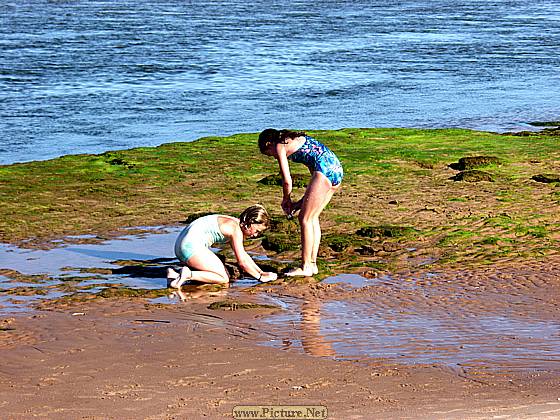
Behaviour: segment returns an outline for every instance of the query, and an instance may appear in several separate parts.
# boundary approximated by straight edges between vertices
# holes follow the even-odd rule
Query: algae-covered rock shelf
[[[544,133],[529,136],[507,135],[458,129],[344,129],[333,131],[308,131],[338,153],[345,170],[343,186],[322,215],[323,235],[322,258],[347,268],[397,266],[412,264],[486,263],[504,259],[546,256],[557,252],[560,235],[560,187],[557,181],[560,170],[559,136]],[[277,221],[262,243],[271,252],[283,252],[297,258],[299,237],[297,223],[283,223],[280,207],[281,189],[277,184],[278,167],[275,161],[258,153],[256,133],[219,138],[211,137],[188,143],[171,143],[159,146],[107,152],[99,155],[70,155],[51,160],[0,166],[0,241],[29,246],[48,246],[55,240],[72,235],[88,234],[91,240],[107,238],[131,227],[179,224],[194,214],[220,212],[235,215],[256,201],[266,206]],[[307,169],[294,163],[292,169],[298,181],[294,196],[303,195]],[[483,177],[458,176],[459,170],[472,170],[474,164]]]

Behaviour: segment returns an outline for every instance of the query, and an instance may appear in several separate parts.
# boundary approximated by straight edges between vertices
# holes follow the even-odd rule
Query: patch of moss
[[[461,172],[450,178],[450,179],[454,181],[475,182],[494,182],[494,179],[492,175],[486,172],[477,170],[467,170]]]
[[[121,166],[127,169],[133,169],[136,165],[136,163],[126,159],[121,154],[113,152],[107,152],[100,155],[107,164],[115,166]]]
[[[220,301],[211,303],[208,307],[208,309],[215,310],[228,310],[251,309],[279,309],[277,306],[265,304],[247,303],[240,302],[229,300]]]
[[[257,181],[260,184],[272,186],[283,186],[283,181],[281,174],[271,174]],[[301,174],[292,174],[292,186],[295,188],[306,188],[309,178]]]
[[[23,274],[15,270],[9,269],[0,269],[0,275],[1,275],[15,281],[26,283],[41,283],[54,280],[53,278],[47,275],[43,274],[33,275]]]
[[[322,243],[330,248],[336,252],[343,252],[347,251],[351,248],[355,248],[361,246],[364,241],[363,237],[358,237],[354,234],[331,234],[325,235],[322,239]]]
[[[292,218],[288,219],[287,217],[283,216],[272,216],[270,219],[270,225],[269,232],[276,233],[287,233],[299,235],[300,227],[297,218]]]
[[[46,295],[49,293],[46,289],[38,287],[17,287],[10,289],[0,289],[0,293],[7,294],[5,295],[27,296],[42,295]]]
[[[459,159],[457,163],[450,164],[449,166],[453,169],[461,171],[470,170],[485,166],[492,165],[502,165],[502,160],[497,157],[493,156],[473,156],[471,157],[463,157]]]
[[[437,246],[443,246],[456,245],[467,240],[470,242],[470,238],[477,236],[477,232],[467,231],[469,230],[456,229],[443,237],[438,241]]]
[[[299,235],[297,236],[292,234],[282,233],[276,233],[268,232],[264,234],[262,241],[262,245],[265,250],[277,252],[279,253],[289,251],[293,251],[298,249],[300,245]]]
[[[407,226],[387,225],[382,225],[378,226],[369,226],[358,229],[356,233],[360,236],[373,238],[376,237],[387,237],[392,238],[408,236],[418,232],[415,228]]]
[[[169,293],[167,289],[136,289],[126,288],[108,287],[97,293],[96,296],[104,298],[155,298],[165,296]]]

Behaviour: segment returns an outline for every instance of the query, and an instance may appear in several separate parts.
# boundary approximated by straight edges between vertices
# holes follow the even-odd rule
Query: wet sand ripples
[[[526,370],[560,370],[560,323],[558,315],[558,300],[560,285],[559,264],[534,263],[520,267],[495,267],[474,271],[429,273],[361,280],[355,276],[338,276],[325,280],[334,287],[314,299],[302,298],[285,313],[271,317],[266,322],[277,336],[295,336],[287,340],[296,348],[318,356],[332,356],[342,359],[381,359],[402,363],[460,366],[471,369]]]

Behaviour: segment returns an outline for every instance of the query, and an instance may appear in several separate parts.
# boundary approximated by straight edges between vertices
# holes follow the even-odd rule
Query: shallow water
[[[190,141],[203,136],[259,131],[267,127],[314,129],[335,129],[343,127],[461,127],[495,131],[528,129],[527,121],[559,119],[560,11],[556,0],[531,1],[511,0],[462,2],[455,0],[427,0],[387,1],[339,0],[316,3],[296,0],[266,1],[130,1],[82,0],[74,1],[24,0],[0,3],[0,164],[45,159],[71,153],[97,152],[177,141]]]
[[[87,235],[67,237],[71,242],[57,241],[52,244],[59,246],[48,250],[25,249],[6,244],[0,244],[0,269],[15,270],[26,277],[16,281],[5,274],[0,277],[0,303],[0,316],[4,313],[27,311],[31,310],[31,304],[44,300],[54,299],[74,292],[63,292],[64,285],[69,282],[74,286],[79,288],[78,293],[95,293],[106,287],[113,285],[136,289],[161,289],[167,287],[166,270],[168,266],[178,267],[179,262],[174,255],[173,247],[176,239],[183,226],[165,228],[157,227],[151,228],[143,227],[144,233],[131,235],[96,243],[79,243],[80,240],[96,239]],[[187,285],[184,289],[189,298],[226,298],[229,292],[254,285],[257,281],[249,277],[237,280],[228,290],[210,292],[198,286]],[[176,304],[181,302],[181,297],[170,290],[170,294],[165,297],[151,299],[152,303]],[[17,288],[34,288],[45,294],[31,294],[27,296],[8,293]],[[255,259],[266,259],[266,256],[255,256]]]
[[[312,302],[283,294],[275,295],[274,291],[255,295],[260,302],[277,306],[281,310],[257,321],[257,328],[263,332],[263,344],[305,352],[316,356],[355,360],[378,359],[396,363],[437,364],[466,368],[537,369],[560,369],[560,321],[543,316],[549,304],[530,288],[546,289],[549,274],[539,274],[539,281],[503,283],[499,275],[474,280],[467,274],[458,273],[451,279],[442,278],[436,273],[428,273],[420,277],[399,278],[386,275],[371,279],[354,274],[344,274],[327,278],[322,283],[342,288],[335,298]],[[0,316],[30,310],[35,303],[60,297],[74,291],[65,291],[64,286],[70,282],[81,293],[95,293],[108,286],[150,289],[166,288],[165,270],[167,266],[178,262],[173,255],[173,244],[181,227],[172,227],[124,237],[95,244],[63,243],[51,250],[29,250],[0,244],[0,269],[15,270],[28,277],[12,280],[7,274],[0,277]],[[190,299],[208,303],[229,298],[240,299],[237,293],[258,283],[254,279],[244,278],[221,290],[209,290],[189,284],[180,293],[171,291],[169,295],[151,299],[151,303],[188,305]],[[23,293],[9,294],[17,288],[24,288]],[[46,293],[28,292],[29,288]],[[519,272],[520,277],[531,275]],[[74,236],[73,240],[86,239]],[[110,269],[101,272],[95,269]]]
[[[354,293],[352,297],[342,296],[336,300],[314,302],[291,298],[286,301],[290,309],[263,319],[264,328],[276,337],[265,340],[264,344],[286,349],[292,348],[316,356],[350,360],[377,359],[394,363],[417,364],[435,364],[465,368],[515,370],[560,370],[560,321],[535,314],[526,314],[514,308],[480,304],[475,307],[458,303],[442,304],[438,301],[463,293],[464,284],[458,283],[446,288],[447,294],[437,290],[432,294],[430,283],[423,281],[404,282],[400,279],[368,279],[353,275],[341,275],[325,280],[328,284],[343,283],[355,291],[357,287],[389,286],[394,293],[385,300]],[[414,288],[417,297],[409,299],[398,292]],[[518,296],[516,304],[520,304],[522,299]]]

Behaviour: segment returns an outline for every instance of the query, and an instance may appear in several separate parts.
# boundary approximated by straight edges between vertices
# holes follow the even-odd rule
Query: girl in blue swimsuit
[[[310,276],[318,273],[317,258],[321,236],[319,217],[322,211],[331,199],[333,194],[340,187],[343,176],[343,169],[337,157],[329,148],[303,132],[284,130],[267,129],[260,133],[258,142],[261,153],[273,157],[278,161],[283,181],[283,192],[282,209],[290,217],[300,209],[298,217],[301,227],[302,257],[302,266],[287,273],[290,276]],[[311,180],[302,199],[296,202],[291,200],[292,182],[288,160],[305,164],[311,173]]]

